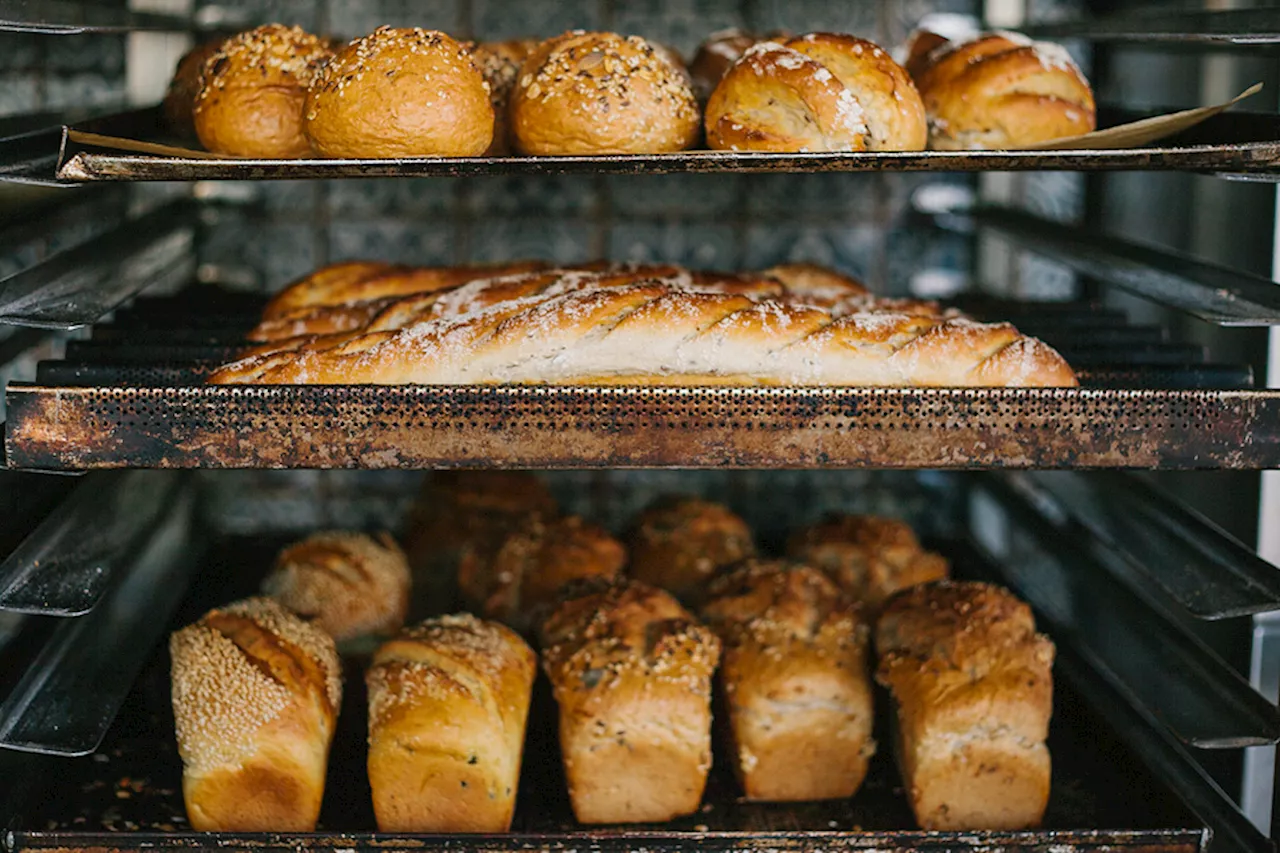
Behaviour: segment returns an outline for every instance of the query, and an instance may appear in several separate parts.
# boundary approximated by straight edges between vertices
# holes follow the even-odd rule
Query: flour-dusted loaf
[[[526,723],[537,662],[533,651],[511,629],[464,614],[432,619],[412,627],[378,649],[366,676],[369,695],[369,740],[368,771],[378,829],[385,832],[495,833],[508,831],[515,808]]]
[[[332,638],[270,599],[252,598],[213,610],[170,637],[172,695],[178,750],[183,762],[183,791],[189,823],[197,831],[294,832],[314,830],[323,797],[329,749],[342,695],[342,673]]]
[[[542,624],[542,661],[559,707],[560,742],[573,812],[582,824],[660,822],[697,811],[711,764],[711,679],[719,659],[720,644],[714,633],[702,625],[669,594],[638,581],[613,583],[581,582]]]
[[[891,690],[896,707],[896,753],[918,825],[927,830],[1012,830],[1039,826],[1050,789],[1050,756],[1045,743],[1052,710],[1052,665],[1055,649],[1050,639],[1036,633],[1030,608],[1004,589],[983,583],[942,581],[902,591],[887,602],[876,624],[875,641],[879,662],[876,679]]]
[[[209,377],[213,384],[689,384],[887,386],[1075,386],[1076,377],[1057,351],[1005,324],[983,324],[964,319],[885,311],[845,314],[812,305],[726,293],[697,291],[658,281],[611,287],[592,287],[501,301],[481,310],[416,322],[395,331],[370,332],[331,346],[311,345],[234,362]]]
[[[813,525],[795,531],[788,540],[788,556],[823,570],[840,588],[873,611],[899,589],[947,578],[950,563],[942,555],[923,549],[912,529],[902,520],[876,516],[856,515],[832,515]]]
[[[667,497],[655,502],[638,516],[628,537],[630,556],[629,573],[637,579],[666,590],[684,601],[697,602],[708,580],[719,570],[755,554],[752,532],[744,520],[723,505],[690,497]]]
[[[627,557],[625,548],[605,530],[576,516],[553,518],[531,512],[485,541],[476,541],[463,551],[459,560],[458,585],[465,604],[478,609],[484,615],[522,631],[532,627],[534,619],[544,607],[552,603],[560,589],[572,580],[596,577],[610,582],[620,576]]]
[[[410,598],[410,571],[405,555],[391,537],[384,533],[374,537],[358,533],[328,531],[315,534],[282,550],[262,585],[263,592],[292,611],[310,620],[339,642],[371,635],[391,635],[404,624]]]
[[[815,800],[851,797],[861,786],[876,745],[872,738],[873,710],[871,681],[867,666],[867,631],[854,604],[823,573],[812,567],[775,561],[748,561],[711,582],[702,615],[721,637],[724,647],[720,680],[732,734],[735,769],[747,799],[771,801]]]

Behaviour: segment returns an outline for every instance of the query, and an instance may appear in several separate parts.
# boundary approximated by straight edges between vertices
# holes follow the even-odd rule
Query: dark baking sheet
[[[1053,789],[1043,831],[928,833],[915,831],[882,724],[876,733],[881,745],[864,788],[852,800],[797,804],[755,804],[739,801],[735,783],[718,754],[701,811],[665,825],[582,828],[571,819],[556,741],[553,701],[541,680],[531,717],[516,822],[511,835],[466,837],[376,835],[364,768],[365,698],[358,660],[348,661],[346,693],[332,755],[321,826],[316,834],[195,834],[186,827],[169,699],[167,654],[161,647],[147,667],[101,750],[89,759],[58,764],[55,796],[33,796],[10,836],[10,850],[64,850],[125,851],[214,847],[236,849],[380,849],[388,846],[459,850],[722,850],[952,849],[1009,848],[1060,851],[1118,848],[1189,853],[1208,842],[1202,826],[1088,708],[1073,688],[1060,680],[1049,744],[1054,757]],[[266,565],[283,542],[265,538],[223,540],[210,554],[174,626],[189,622],[210,606],[253,591],[251,567]]]

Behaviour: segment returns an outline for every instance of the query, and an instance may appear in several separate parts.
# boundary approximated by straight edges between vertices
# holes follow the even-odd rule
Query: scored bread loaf
[[[751,530],[744,520],[723,505],[688,497],[668,497],[656,502],[639,515],[628,538],[630,554],[629,574],[637,579],[666,590],[684,601],[698,600],[708,580],[721,569],[756,554]]]
[[[621,574],[627,556],[624,547],[603,529],[576,516],[551,518],[530,513],[512,524],[503,534],[486,541],[475,541],[462,551],[458,571],[458,584],[465,604],[478,608],[483,615],[523,631],[533,624],[532,620],[544,606],[552,603],[559,590],[570,581],[583,578],[600,578],[611,582]]]
[[[877,622],[874,641],[880,659],[876,678],[892,692],[896,708],[896,753],[917,823],[926,830],[1007,830],[1037,827],[1042,819],[1050,789],[1050,755],[1045,744],[1052,707],[1053,642],[1036,632],[1030,608],[1007,591],[985,583],[941,581],[901,591],[887,602]]]
[[[712,581],[702,615],[724,643],[720,682],[728,712],[735,754],[734,768],[747,799],[771,801],[815,800],[851,797],[861,786],[876,745],[872,738],[872,689],[867,667],[867,630],[858,617],[856,607],[823,573],[812,567],[775,561],[748,561]]]
[[[1055,350],[1005,324],[981,324],[964,319],[885,312],[839,315],[830,309],[725,293],[695,292],[668,284],[655,282],[608,288],[589,288],[556,295],[504,300],[483,310],[415,323],[398,330],[359,335],[334,346],[302,346],[295,350],[256,356],[227,365],[209,377],[213,384],[462,384],[485,383],[806,385],[871,386],[1075,386],[1075,375]]]
[[[378,649],[366,677],[369,695],[369,738],[368,771],[378,829],[385,832],[507,832],[514,814],[528,711],[537,662],[533,651],[509,628],[465,614],[436,618],[412,627]]]
[[[560,741],[572,808],[581,823],[663,822],[698,810],[711,762],[711,678],[719,659],[720,642],[670,595],[638,581],[612,583],[580,582],[542,624],[542,661],[559,707]]]
[[[405,556],[390,536],[384,533],[375,538],[359,533],[323,532],[311,536],[282,550],[262,585],[263,592],[292,611],[310,620],[339,642],[368,635],[394,633],[404,624],[410,597],[410,572]]]
[[[183,791],[189,823],[197,831],[285,832],[314,830],[323,796],[329,749],[342,695],[341,669],[332,638],[268,598],[252,598],[216,609],[170,637],[172,699],[178,748],[183,764]]]
[[[945,579],[949,571],[949,563],[944,556],[923,549],[910,527],[900,520],[875,516],[833,515],[814,525],[795,531],[788,540],[788,556],[822,570],[844,591],[873,611],[898,590],[923,583]]]

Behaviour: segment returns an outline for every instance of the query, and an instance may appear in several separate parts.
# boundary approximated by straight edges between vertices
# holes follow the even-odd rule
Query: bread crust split
[[[1047,804],[1050,785],[1050,757],[1045,742],[1052,710],[1052,665],[1055,648],[1048,638],[1036,633],[1030,608],[1005,590],[985,583],[943,581],[903,590],[888,601],[877,622],[875,641],[880,660],[876,679],[893,693],[896,709],[896,752],[917,823],[928,830],[1011,830],[1039,827]]]
[[[438,832],[487,833],[508,831],[515,809],[528,710],[537,663],[535,654],[518,635],[504,626],[465,614],[435,618],[410,628],[378,649],[366,676],[369,693],[369,743],[368,770],[379,831],[386,832]]]
[[[565,592],[565,598],[541,626],[542,661],[559,707],[559,734],[571,802],[577,821],[588,824],[662,822],[698,810],[711,762],[711,677],[719,661],[720,641],[667,593],[634,580],[610,584],[584,582]]]
[[[341,668],[332,638],[268,598],[252,598],[210,611],[200,621],[173,634],[169,641],[172,664],[172,698],[179,755],[183,762],[183,793],[190,824],[196,831],[310,831],[315,828],[323,795],[329,749],[342,694]]]
[[[748,561],[712,581],[702,615],[723,639],[724,655],[719,681],[728,711],[734,747],[734,769],[748,800],[797,801],[852,797],[864,781],[870,757],[874,754],[872,688],[867,666],[867,631],[854,604],[825,575],[810,566],[774,561]]]

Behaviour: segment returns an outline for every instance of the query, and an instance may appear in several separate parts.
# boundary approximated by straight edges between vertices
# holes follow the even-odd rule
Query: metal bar
[[[51,258],[41,264],[0,280],[0,323],[67,330],[89,325],[147,286],[190,274],[198,210],[192,202],[181,200],[122,223],[114,229]]]
[[[177,16],[135,11],[88,0],[0,0],[0,31],[63,35],[86,33],[107,33],[149,30],[171,32],[183,32],[192,29],[190,20]]]
[[[168,507],[182,479],[171,472],[129,471],[85,478],[73,494],[42,522],[0,565],[0,610],[63,616],[79,616],[91,611],[99,602],[118,572],[127,567],[129,559]]]
[[[1078,531],[1065,532],[1052,524],[1001,476],[984,476],[975,488],[977,495],[997,502],[1017,532],[1010,544],[984,542],[998,556],[1003,580],[1021,594],[1043,617],[1045,629],[1060,645],[1074,648],[1134,706],[1147,710],[1182,742],[1202,748],[1222,749],[1269,744],[1280,740],[1280,711],[1208,647],[1114,577],[1092,552],[1106,548]]]
[[[1200,619],[1213,620],[1280,610],[1280,571],[1194,509],[1156,489],[1138,477],[1110,472],[1093,472],[1086,476],[1071,472],[1028,472],[1005,475],[1011,486],[1042,507],[1048,502],[1058,507],[1049,515],[1065,533],[1079,526],[1122,557],[1141,577],[1129,580],[1131,587],[1153,582],[1189,613]]]
[[[1099,42],[1129,42],[1182,45],[1235,46],[1269,45],[1280,44],[1280,10],[1263,8],[1198,12],[1165,11],[1158,13],[1118,14],[1082,20],[1028,24],[1023,30],[1028,35],[1038,38],[1081,38]]]
[[[1063,264],[1080,273],[1121,287],[1131,292],[1218,325],[1248,327],[1280,324],[1280,285],[1266,278],[1195,259],[1175,252],[1121,240],[1090,229],[1069,226],[1011,210],[981,207],[966,213],[938,217],[939,224],[957,230],[968,230],[972,222],[1007,236],[1035,252]]]
[[[491,386],[207,386],[172,388],[104,388],[34,387],[12,382],[8,389],[7,459],[15,469],[65,470],[119,467],[262,467],[353,468],[508,467],[543,468],[648,467],[1137,468],[1280,468],[1280,392],[1067,389],[741,388]]]
[[[142,549],[135,552],[132,564],[102,606],[82,618],[63,621],[56,629],[48,645],[31,662],[25,675],[0,707],[0,748],[71,756],[86,755],[97,748],[186,589],[195,567],[191,541],[193,494],[190,488],[180,490],[169,506],[169,514]]]

